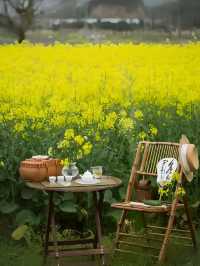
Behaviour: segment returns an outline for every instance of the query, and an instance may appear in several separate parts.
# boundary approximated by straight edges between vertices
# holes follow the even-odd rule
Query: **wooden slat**
[[[170,151],[171,157],[176,158],[177,160],[176,152],[175,154],[174,146],[171,145],[170,147]]]
[[[153,229],[157,229],[164,230],[165,232],[166,228],[167,227],[161,227],[157,226],[147,225],[147,227]],[[189,230],[177,229],[172,229],[172,231],[177,232],[183,233],[187,233],[190,234],[190,231]]]
[[[163,150],[163,145],[158,144],[157,146],[156,144],[155,152],[155,156],[153,168],[153,172],[156,173],[157,173],[157,169],[156,166],[157,168],[157,163],[158,163],[162,156]]]
[[[158,206],[150,206],[146,207],[140,206],[135,207],[131,206],[127,203],[126,204],[120,203],[115,203],[110,206],[116,208],[120,209],[131,210],[132,210],[150,213],[164,213],[169,212],[170,208],[170,206],[165,208],[166,207]]]
[[[157,176],[157,174],[156,173],[148,172],[150,173],[147,172],[137,171],[137,174],[151,176]]]
[[[158,156],[155,168],[156,173],[157,171],[156,167],[158,162],[163,158],[163,152],[162,145],[159,145],[158,152]]]
[[[136,252],[131,250],[118,249],[115,249],[115,251],[125,253],[139,255],[145,257],[143,256],[147,256],[152,257],[157,259],[158,257],[158,256],[147,253],[143,254],[145,253]]]
[[[121,240],[117,242],[120,244],[128,245],[141,248],[145,248],[146,249],[147,248],[155,250],[159,250],[161,248],[150,246],[149,246],[137,243],[126,241],[121,241]]]
[[[145,141],[141,141],[138,143],[145,144],[147,143],[154,144],[169,145],[171,145],[178,146],[179,148],[180,144],[181,143],[167,142],[155,142]]]
[[[127,239],[125,238],[135,239],[133,240],[137,239],[138,241],[141,240],[145,240],[157,242],[162,242],[163,240],[164,239],[153,237],[148,235],[148,238],[147,235],[136,235],[130,234],[129,236],[129,234],[126,236],[120,234],[119,237],[119,238],[123,240],[124,238]]]
[[[138,239],[142,239],[147,240],[147,238],[150,242],[158,242],[162,243],[163,241],[163,236],[162,238],[158,238],[150,236],[148,236],[148,238],[145,236],[147,235],[137,235],[122,233],[119,234],[119,235],[125,238]],[[185,247],[191,248],[194,246],[191,244],[185,244],[185,242],[181,241],[182,242],[177,241],[177,238],[175,242],[173,242],[174,247],[175,246],[180,246],[178,245]]]
[[[145,146],[144,150],[143,157],[140,168],[140,171],[143,172],[146,162],[148,154],[149,144],[148,142]]]
[[[156,155],[155,152],[156,145],[155,147],[156,143],[155,145],[150,145],[152,146],[151,151],[151,157],[149,160],[150,167],[149,165],[150,172],[155,173],[154,170],[154,166],[155,156]]]
[[[75,249],[77,250],[69,250],[63,251],[59,251],[59,257],[72,256],[81,256],[96,255],[100,255],[112,253],[111,252],[110,250],[102,249],[85,249],[79,250]],[[57,255],[58,254],[54,251],[49,251],[48,254],[48,256],[52,257],[56,257]]]
[[[68,266],[66,265],[71,266],[97,266],[97,262],[96,260],[92,260],[91,262],[91,260],[83,261],[79,262],[81,261],[73,261],[69,260],[71,261],[63,263],[61,261],[60,266]]]
[[[191,237],[181,236],[176,236],[178,235],[171,234],[171,237],[177,239],[190,240],[191,242],[192,238]],[[164,237],[165,235],[165,234],[150,232],[149,231],[149,235],[157,236],[160,237]]]
[[[151,167],[151,163],[153,151],[152,150],[153,146],[151,145],[149,145],[149,152],[146,165],[145,166],[145,172],[150,173],[151,173],[151,169],[150,171]]]
[[[57,241],[57,245],[61,246],[64,245],[71,245],[86,244],[93,243],[95,242],[94,238],[89,238],[91,239],[87,239],[71,240],[67,240]],[[54,244],[54,242],[53,241],[49,241],[48,244],[49,246],[53,246]]]
[[[142,147],[140,143],[139,144],[137,148],[135,159],[134,159],[131,171],[131,174],[129,180],[126,196],[126,201],[130,201],[131,200],[133,187],[136,181],[137,171],[139,167],[139,165],[141,158],[141,151]]]
[[[129,234],[125,233],[119,233],[120,238],[121,237],[135,239],[145,239],[143,240],[147,239],[146,235],[132,234],[134,233]],[[152,241],[161,242],[163,241],[164,236],[163,234],[161,239],[161,237],[157,238],[159,237],[155,237],[148,235],[148,240]],[[174,245],[176,246],[179,245],[186,247],[193,247],[193,245],[191,244],[185,244],[182,240],[181,242],[177,242],[177,238],[175,243],[174,241],[173,244]]]
[[[135,238],[133,239],[138,238],[140,239],[141,237],[142,239],[147,237],[145,236],[147,235],[141,234],[137,234],[129,233],[131,234],[125,233],[119,233],[119,236],[130,238]],[[155,238],[152,238],[153,241]]]

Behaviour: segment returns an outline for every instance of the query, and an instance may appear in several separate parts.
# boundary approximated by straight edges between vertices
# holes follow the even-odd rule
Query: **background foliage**
[[[9,224],[12,230],[20,226],[22,232],[28,231],[27,241],[31,236],[31,228],[38,231],[45,221],[44,213],[47,203],[47,194],[26,188],[18,173],[20,161],[37,154],[47,154],[61,158],[66,161],[77,161],[78,166],[82,172],[94,165],[104,165],[105,173],[120,177],[126,186],[129,176],[136,143],[141,139],[151,140],[178,141],[182,133],[186,134],[193,143],[200,145],[199,135],[200,95],[200,64],[199,57],[200,47],[199,43],[180,45],[134,45],[130,44],[112,45],[80,45],[74,46],[58,44],[52,46],[34,45],[25,43],[21,45],[10,45],[0,46],[0,177],[0,208],[1,218],[4,224]],[[60,221],[77,219],[77,228],[84,230],[80,225],[83,220],[86,227],[91,220],[87,210],[92,209],[90,195],[82,197],[69,194],[58,194],[53,201],[60,213],[59,217]],[[116,216],[120,213],[110,212],[109,203],[124,197],[124,188],[119,190],[107,191],[105,195],[104,211],[105,221],[105,230],[110,231],[115,230]],[[193,202],[199,195],[197,178],[189,187]],[[15,236],[19,237],[19,231],[15,232]]]

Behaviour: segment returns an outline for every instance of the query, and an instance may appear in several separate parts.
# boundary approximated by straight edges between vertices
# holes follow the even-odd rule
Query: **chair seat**
[[[145,204],[140,202],[136,202],[130,201],[131,202],[126,202],[116,203],[112,204],[111,207],[119,209],[138,211],[150,213],[166,213],[170,211],[171,209],[172,204],[166,204],[155,206]],[[182,204],[178,203],[177,206],[177,208],[182,208],[185,206]]]

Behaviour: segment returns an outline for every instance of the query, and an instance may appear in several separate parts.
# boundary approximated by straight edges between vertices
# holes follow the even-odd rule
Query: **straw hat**
[[[199,168],[199,164],[198,153],[197,149],[194,144],[190,144],[188,138],[184,135],[183,134],[180,140],[179,157],[181,166],[182,166],[184,174],[186,178],[189,182],[191,182],[193,178],[193,172],[197,170]]]

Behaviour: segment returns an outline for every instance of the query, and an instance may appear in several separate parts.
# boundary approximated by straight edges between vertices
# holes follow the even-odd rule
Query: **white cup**
[[[64,176],[57,176],[57,183],[61,183],[65,181],[64,178]]]
[[[49,176],[49,182],[53,184],[54,183],[56,182],[56,176]]]
[[[65,181],[67,182],[71,182],[73,177],[74,176],[67,175],[65,176],[64,177]]]

